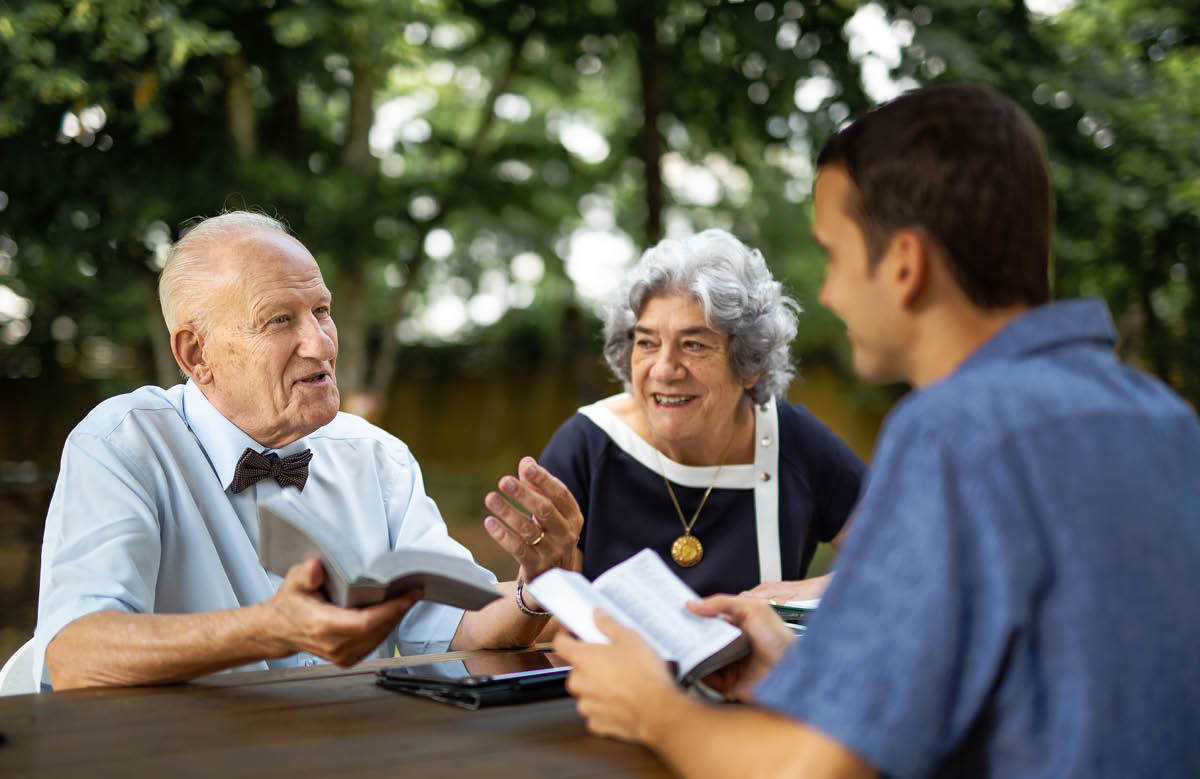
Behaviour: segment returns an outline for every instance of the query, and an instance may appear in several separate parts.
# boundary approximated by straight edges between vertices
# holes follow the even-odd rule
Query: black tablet
[[[388,668],[377,672],[377,684],[388,689],[428,698],[470,709],[486,706],[561,697],[566,695],[565,680],[570,668],[560,657],[547,651],[482,655],[466,659],[403,667]]]

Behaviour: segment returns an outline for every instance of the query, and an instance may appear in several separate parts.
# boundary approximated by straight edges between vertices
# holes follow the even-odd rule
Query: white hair
[[[726,230],[710,229],[684,239],[665,239],[646,251],[624,277],[617,296],[606,311],[604,354],[612,372],[629,388],[631,384],[631,363],[634,326],[648,300],[661,295],[682,294],[699,301],[708,324],[732,336],[728,353],[731,370],[742,381],[758,376],[756,384],[747,391],[756,403],[766,402],[771,396],[782,396],[794,375],[789,346],[796,336],[799,304],[783,292],[782,285],[773,278],[760,251],[748,247]]]
[[[172,246],[159,279],[158,290],[163,316],[169,332],[173,332],[181,324],[193,324],[205,333],[211,324],[205,293],[210,289],[213,276],[212,258],[216,247],[236,233],[252,229],[267,229],[289,234],[287,227],[280,221],[264,214],[247,211],[231,211],[199,221],[193,226]]]

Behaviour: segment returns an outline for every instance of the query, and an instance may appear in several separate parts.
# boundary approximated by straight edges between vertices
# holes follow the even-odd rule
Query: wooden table
[[[0,776],[176,777],[367,776],[473,777],[536,779],[543,777],[669,776],[666,767],[647,749],[588,735],[571,698],[468,711],[376,687],[373,672],[381,666],[404,664],[405,658],[369,661],[349,670],[324,667],[216,675],[184,685],[72,691],[0,698],[0,730],[8,740],[0,749]],[[407,659],[414,663],[489,653],[452,653]]]

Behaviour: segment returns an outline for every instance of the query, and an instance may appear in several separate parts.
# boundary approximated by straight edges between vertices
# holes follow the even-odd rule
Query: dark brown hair
[[[955,280],[972,303],[984,309],[1045,303],[1049,298],[1048,268],[1054,204],[1041,136],[1021,107],[987,87],[962,82],[935,86],[903,95],[870,111],[831,138],[818,155],[817,166],[843,166],[853,183],[845,208],[864,233],[872,266],[879,261],[897,229],[917,229],[940,250]]]

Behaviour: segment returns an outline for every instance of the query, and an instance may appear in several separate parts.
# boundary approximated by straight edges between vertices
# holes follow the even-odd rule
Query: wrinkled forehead
[[[235,310],[246,311],[271,296],[291,293],[316,292],[328,295],[320,269],[312,255],[298,240],[282,232],[257,228],[251,228],[231,235],[213,254],[213,282],[214,304],[227,311]]]
[[[707,335],[720,338],[729,337],[727,333],[707,317],[702,299],[685,292],[667,292],[653,295],[647,298],[634,324],[634,330],[640,332],[652,332],[667,331],[676,335]]]

